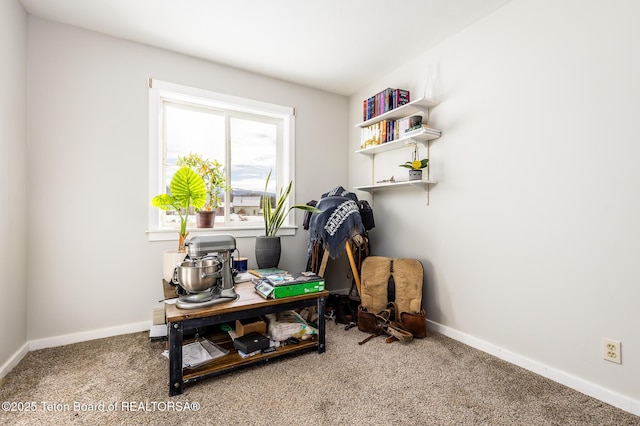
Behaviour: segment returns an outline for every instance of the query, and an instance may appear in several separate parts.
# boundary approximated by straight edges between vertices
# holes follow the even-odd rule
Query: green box
[[[300,295],[304,294],[320,292],[325,290],[325,283],[323,279],[318,281],[312,281],[301,283],[286,285],[279,285],[274,287],[272,295],[273,299],[278,299],[287,297]]]

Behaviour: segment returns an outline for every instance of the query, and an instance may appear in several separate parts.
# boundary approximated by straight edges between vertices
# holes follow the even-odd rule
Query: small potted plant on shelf
[[[317,213],[322,211],[310,205],[294,205],[287,208],[286,204],[290,193],[292,189],[292,181],[290,181],[286,189],[282,189],[275,200],[275,208],[272,204],[272,197],[267,192],[267,188],[270,178],[271,170],[267,177],[261,203],[262,210],[265,227],[265,235],[256,237],[255,250],[256,259],[259,268],[266,268],[277,267],[279,262],[281,250],[281,245],[280,238],[277,234],[289,212],[293,209],[298,209]]]
[[[214,225],[216,211],[221,202],[221,194],[227,190],[226,177],[222,165],[216,160],[211,160],[194,153],[190,153],[185,156],[179,156],[176,164],[179,166],[188,166],[202,178],[205,184],[206,190],[206,200],[204,205],[200,208],[196,208],[196,223],[199,228],[212,228]]]
[[[429,159],[425,158],[421,160],[418,159],[418,146],[416,142],[412,156],[412,160],[400,165],[402,167],[409,168],[409,179],[410,181],[422,179],[422,169],[426,168],[428,164]]]

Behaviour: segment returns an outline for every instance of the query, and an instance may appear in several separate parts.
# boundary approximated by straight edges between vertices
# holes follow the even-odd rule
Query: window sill
[[[186,238],[198,235],[225,234],[230,234],[237,238],[253,238],[264,235],[264,229],[261,227],[215,227],[213,228],[198,228],[188,229],[189,236]],[[151,241],[178,241],[178,230],[174,229],[163,229],[161,230],[147,230],[148,240]],[[278,234],[280,236],[288,236],[295,235],[297,227],[293,226],[282,226]]]

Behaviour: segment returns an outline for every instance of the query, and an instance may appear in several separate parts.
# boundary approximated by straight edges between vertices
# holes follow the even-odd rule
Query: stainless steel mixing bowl
[[[176,272],[178,283],[186,290],[192,292],[200,292],[205,291],[212,287],[215,283],[217,278],[221,277],[221,263],[216,259],[204,259],[200,260],[195,260],[183,261],[177,265]]]

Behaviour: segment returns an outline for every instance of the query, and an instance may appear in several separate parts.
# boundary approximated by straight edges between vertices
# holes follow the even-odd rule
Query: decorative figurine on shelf
[[[402,167],[409,168],[409,179],[410,181],[422,179],[422,169],[426,168],[428,164],[429,159],[427,158],[420,160],[418,158],[418,145],[416,142],[414,145],[414,150],[412,154],[412,160],[400,165]]]

